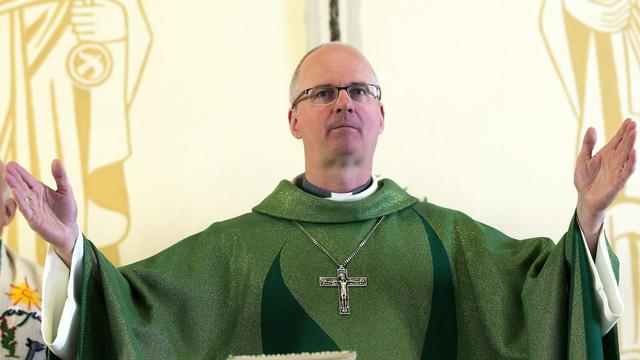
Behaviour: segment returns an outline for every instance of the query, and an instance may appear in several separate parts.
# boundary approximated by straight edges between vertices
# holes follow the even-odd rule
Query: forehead
[[[353,48],[342,45],[328,45],[317,50],[308,56],[300,68],[299,83],[300,88],[307,88],[324,84],[345,85],[356,82],[371,83],[375,83],[375,78],[367,60],[360,52]]]

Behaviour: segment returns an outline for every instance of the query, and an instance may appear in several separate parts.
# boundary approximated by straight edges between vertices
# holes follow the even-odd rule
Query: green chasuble
[[[356,351],[359,359],[597,359],[618,357],[616,327],[602,339],[585,249],[575,217],[558,245],[545,237],[518,241],[457,211],[418,201],[390,180],[381,181],[377,193],[355,202],[336,202],[307,194],[288,181],[282,181],[273,193],[246,215],[214,224],[151,258],[117,269],[85,239],[78,356],[82,359],[224,359],[231,355],[347,350]],[[368,286],[348,288],[351,315],[338,315],[338,287],[319,287],[319,277],[336,277],[337,266],[292,222],[297,219],[339,261],[343,261],[383,214],[387,216],[347,267],[350,277],[367,277]],[[611,258],[616,272],[618,260]]]

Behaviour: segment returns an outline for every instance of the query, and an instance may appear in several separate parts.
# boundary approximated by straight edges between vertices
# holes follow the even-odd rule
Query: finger
[[[634,122],[629,126],[628,126],[622,141],[616,150],[617,154],[618,152],[622,158],[622,165],[626,164],[626,161],[628,157],[630,152],[634,149],[635,143],[637,136],[637,131]]]
[[[591,158],[593,150],[596,144],[597,138],[597,134],[594,128],[590,127],[586,132],[584,136],[583,141],[580,152],[578,157],[582,159],[587,160]]]
[[[18,185],[23,183],[22,179],[18,173],[16,167],[16,165],[12,162],[8,162],[5,168],[5,172],[4,176],[6,180],[7,178],[7,183],[12,187],[18,186]],[[27,187],[26,183],[24,186]]]
[[[633,149],[629,154],[625,161],[624,165],[620,171],[620,175],[621,187],[623,187],[635,170],[637,159],[636,149]]]
[[[15,186],[17,187],[11,187],[12,196],[16,202],[20,211],[28,222],[32,218],[33,214],[33,210],[31,206],[31,200],[27,200],[28,196],[29,197],[21,187]]]
[[[12,174],[7,172],[5,176],[5,178],[11,190],[17,189],[19,191],[24,195],[33,193],[32,192],[28,186],[19,176],[17,177]]]
[[[62,165],[60,160],[56,159],[52,161],[51,167],[51,171],[56,183],[57,188],[57,192],[62,193],[71,193],[72,191],[65,169]]]
[[[630,176],[635,170],[637,162],[637,154],[635,149],[632,149],[630,152],[625,165],[628,172],[628,176]]]
[[[616,133],[611,139],[607,145],[615,150],[619,145],[626,131],[626,128],[630,120],[631,119],[626,119],[621,125]]]
[[[40,182],[32,176],[28,171],[18,164],[14,162],[10,162],[7,166],[7,171],[11,171],[11,174],[17,179],[21,179],[26,184],[29,189],[35,188]]]

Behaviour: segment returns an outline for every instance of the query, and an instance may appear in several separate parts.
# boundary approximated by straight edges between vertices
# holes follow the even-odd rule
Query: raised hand
[[[20,211],[32,229],[53,246],[58,256],[70,267],[74,244],[79,232],[77,221],[77,206],[66,173],[59,160],[53,160],[52,165],[52,173],[58,189],[54,190],[37,180],[26,170],[15,162],[8,163],[6,167],[6,180]]]
[[[591,254],[594,255],[597,243],[597,238],[603,223],[606,209],[615,199],[617,195],[623,188],[635,169],[636,159],[636,151],[634,147],[637,131],[636,123],[630,119],[626,119],[614,137],[597,153],[592,156],[597,137],[595,129],[589,128],[586,132],[578,158],[574,175],[574,183],[578,192],[578,204],[577,209],[578,219],[586,238]]]

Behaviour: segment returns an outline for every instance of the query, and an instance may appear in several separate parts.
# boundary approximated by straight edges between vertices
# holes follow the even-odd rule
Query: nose
[[[353,103],[346,89],[340,89],[338,93],[336,101],[335,110],[338,113],[345,111],[352,113],[353,111]]]

